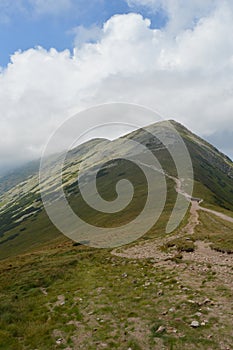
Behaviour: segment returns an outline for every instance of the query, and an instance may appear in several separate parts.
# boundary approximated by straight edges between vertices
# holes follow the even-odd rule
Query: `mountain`
[[[167,174],[177,176],[177,171],[173,160],[166,147],[162,145],[160,139],[162,134],[175,148],[176,142],[173,129],[169,128],[167,122],[160,122],[135,131],[112,142],[104,139],[94,139],[73,149],[68,153],[63,171],[63,185],[74,210],[85,220],[99,226],[108,227],[110,221],[112,228],[121,225],[139,214],[143,207],[147,195],[143,181],[143,174],[137,171],[132,163],[127,162],[123,158],[129,156],[137,156],[141,153],[140,146],[144,146],[153,152]],[[51,224],[43,208],[38,181],[38,174],[39,162],[33,162],[28,165],[0,180],[1,197],[0,218],[0,256],[7,256],[28,250],[59,236],[58,230]],[[193,164],[195,182],[193,196],[204,198],[204,205],[221,210],[233,210],[233,164],[230,159],[208,143],[177,122],[170,120],[169,125],[176,129],[188,148]],[[87,183],[90,175],[101,161],[109,162],[109,159],[117,158],[112,168],[102,169],[98,174],[97,181],[101,195],[107,200],[114,200],[116,195],[114,188],[117,181],[126,177],[134,184],[136,196],[126,211],[110,215],[90,209],[82,198],[78,189],[77,172],[81,162],[85,161],[86,156],[89,162],[89,169],[82,169],[84,178]],[[174,206],[176,195],[172,179],[167,179],[169,194],[163,215],[168,216]],[[46,185],[46,189],[50,194],[56,192],[57,173],[52,177]],[[128,140],[137,142],[139,148],[129,145]],[[55,155],[52,161],[56,163]]]
[[[94,349],[177,350],[184,349],[231,349],[233,341],[232,334],[232,314],[233,218],[233,162],[211,145],[175,121],[153,124],[112,141],[105,139],[93,139],[73,149],[67,154],[63,168],[62,185],[59,181],[59,163],[65,155],[59,154],[46,158],[40,189],[38,179],[39,160],[30,164],[0,179],[0,337],[0,349],[8,350],[45,349],[89,350]],[[73,241],[62,235],[49,219],[42,204],[42,196],[49,204],[55,200],[59,208],[61,202],[60,189],[63,188],[70,206],[86,222],[105,229],[119,228],[129,223],[145,209],[149,192],[149,179],[153,179],[154,202],[165,201],[164,209],[156,223],[143,235],[126,245],[111,249],[98,249]],[[124,203],[130,191],[127,182],[121,182],[122,188],[115,188],[120,180],[128,179],[134,187],[131,201],[119,212],[103,211],[89,207],[81,194],[87,188],[87,200],[93,201],[93,187],[89,192],[91,180],[97,171],[96,184],[99,194],[109,203],[121,196]],[[150,210],[135,227],[140,231],[158,212]],[[192,161],[194,173],[194,188],[192,193],[190,185],[192,176],[182,142],[186,145]],[[167,196],[163,199],[161,178],[165,180]],[[66,213],[61,211],[59,215],[62,223],[66,223]],[[158,161],[153,165],[152,153]],[[175,227],[171,233],[168,227]],[[183,216],[183,209],[188,210]],[[178,209],[174,214],[174,206]],[[127,230],[124,234],[127,239]]]

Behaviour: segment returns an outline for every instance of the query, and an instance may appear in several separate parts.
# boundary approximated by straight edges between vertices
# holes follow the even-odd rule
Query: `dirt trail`
[[[193,234],[196,226],[199,224],[199,219],[198,210],[201,210],[212,214],[219,217],[224,220],[233,223],[233,218],[228,216],[227,215],[220,212],[205,208],[199,205],[203,202],[203,199],[199,199],[191,197],[191,196],[182,189],[182,182],[181,180],[174,177],[168,176],[170,178],[175,182],[176,186],[175,185],[176,192],[184,196],[187,200],[191,202],[190,214],[189,222],[185,228],[185,231],[190,234]]]
[[[155,168],[154,166],[150,166],[141,162],[141,165],[148,167],[158,172],[163,173],[163,175],[171,179],[175,182],[175,188],[176,192],[180,194],[186,198],[191,204],[190,213],[190,217],[189,222],[185,229],[187,233],[193,234],[196,226],[199,224],[199,219],[198,210],[201,210],[212,214],[219,217],[224,220],[233,223],[233,217],[230,217],[220,212],[205,208],[199,205],[199,204],[203,202],[203,199],[194,198],[184,190],[182,184],[182,180],[172,176],[159,169]]]
[[[224,220],[229,222],[233,223],[233,218],[226,215],[220,212],[219,212],[205,208],[198,205],[198,210],[201,210],[212,214],[219,217]]]
[[[114,249],[112,252],[113,255],[124,257],[140,259],[147,258],[154,258],[156,262],[166,260],[169,258],[169,254],[162,253],[159,247],[163,244],[175,238],[179,238],[186,234],[192,235],[195,231],[196,226],[200,223],[198,211],[201,210],[210,213],[223,219],[229,222],[233,223],[233,218],[226,215],[222,213],[209,209],[200,206],[200,203],[204,201],[202,199],[194,198],[183,190],[182,185],[182,181],[174,177],[164,174],[175,182],[175,186],[176,192],[184,196],[191,203],[189,220],[186,226],[175,236],[169,237],[163,240],[163,241],[155,239],[153,242],[145,243],[141,243],[135,246],[124,249]],[[211,250],[209,247],[209,254]]]
[[[185,227],[182,231],[182,234],[185,230],[185,232],[191,235],[194,234],[195,230],[195,228],[199,223],[199,213],[198,215],[199,206],[198,202],[194,201],[191,201],[190,215],[188,224]]]

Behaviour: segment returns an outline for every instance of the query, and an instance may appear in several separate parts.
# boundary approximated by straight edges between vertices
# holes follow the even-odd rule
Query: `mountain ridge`
[[[193,196],[204,198],[204,205],[221,211],[228,210],[233,211],[233,164],[230,159],[204,140],[194,134],[181,124],[173,120],[156,123],[134,131],[115,140],[111,141],[97,138],[80,145],[69,151],[64,168],[63,181],[64,188],[68,197],[71,202],[78,200],[79,205],[86,207],[80,197],[77,180],[77,172],[81,161],[87,156],[92,160],[92,168],[94,169],[98,163],[94,150],[100,155],[98,159],[105,159],[106,153],[117,159],[118,150],[124,153],[131,152],[131,150],[123,148],[128,139],[138,141],[152,151],[161,163],[164,169],[171,175],[176,176],[176,170],[171,158],[166,150],[152,134],[160,133],[165,131],[173,142],[174,137],[167,127],[167,122],[173,125],[183,139],[189,151],[193,163],[195,184]],[[52,229],[43,207],[40,196],[40,191],[37,175],[29,174],[25,171],[27,177],[23,181],[1,193],[0,198],[1,202],[0,211],[0,248],[12,247],[20,241],[22,245],[24,230],[26,224],[28,232],[33,232],[33,225],[38,225],[42,227],[41,232],[49,232],[48,237],[52,232],[52,237],[57,237],[58,233],[56,229]],[[112,182],[110,169],[103,170],[98,179],[103,194],[108,200],[112,200],[107,187]],[[140,182],[135,177],[135,171],[127,166],[125,162],[121,162],[119,171],[113,169],[113,174],[118,180],[119,176],[123,178],[129,169],[129,175],[131,180],[136,182],[136,188],[141,188]],[[92,218],[93,222],[108,222],[109,218],[87,209],[86,216]],[[171,195],[172,201],[168,200],[167,211],[170,206],[171,208],[175,198],[174,183],[170,180],[168,190]],[[52,192],[56,187],[56,179],[50,179],[46,186]],[[93,169],[89,169],[84,169],[84,175],[88,180],[88,174]],[[138,212],[138,208],[135,206],[130,216],[134,213]],[[115,224],[119,221],[120,217],[116,215]],[[28,234],[30,238],[33,243],[33,237]],[[44,224],[41,226],[42,216]],[[144,198],[144,194],[141,194],[141,198]]]

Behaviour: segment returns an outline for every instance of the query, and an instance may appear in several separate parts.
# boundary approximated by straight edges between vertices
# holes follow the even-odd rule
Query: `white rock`
[[[192,321],[191,323],[191,327],[196,328],[200,326],[200,323],[197,321]]]

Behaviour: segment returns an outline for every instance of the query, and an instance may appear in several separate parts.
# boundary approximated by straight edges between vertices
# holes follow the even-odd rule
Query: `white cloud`
[[[218,4],[224,1],[220,0],[194,0],[190,1],[184,0],[126,0],[129,6],[132,7],[143,6],[149,8],[153,12],[158,12],[162,10],[165,12],[168,17],[168,29],[174,33],[182,29],[193,28],[198,20],[203,17],[208,16],[210,12],[214,11]]]
[[[83,43],[71,53],[67,50],[59,53],[54,49],[47,51],[42,48],[37,48],[15,53],[9,66],[0,72],[0,108],[1,112],[0,123],[1,136],[0,141],[0,159],[2,163],[20,161],[38,156],[44,143],[56,126],[75,112],[90,105],[112,101],[134,102],[156,109],[169,118],[175,118],[202,135],[209,135],[226,130],[233,131],[233,39],[231,34],[233,30],[233,17],[232,8],[225,2],[221,2],[217,9],[200,19],[193,29],[182,29],[174,36],[168,26],[160,30],[151,29],[150,21],[137,14],[117,15],[105,23],[96,43]],[[224,148],[230,150],[233,156],[232,145]]]
[[[102,30],[99,26],[95,25],[90,26],[92,27],[87,28],[83,26],[78,26],[72,29],[71,33],[75,35],[75,37],[74,44],[77,49],[85,43],[92,43],[97,41],[101,38]]]

